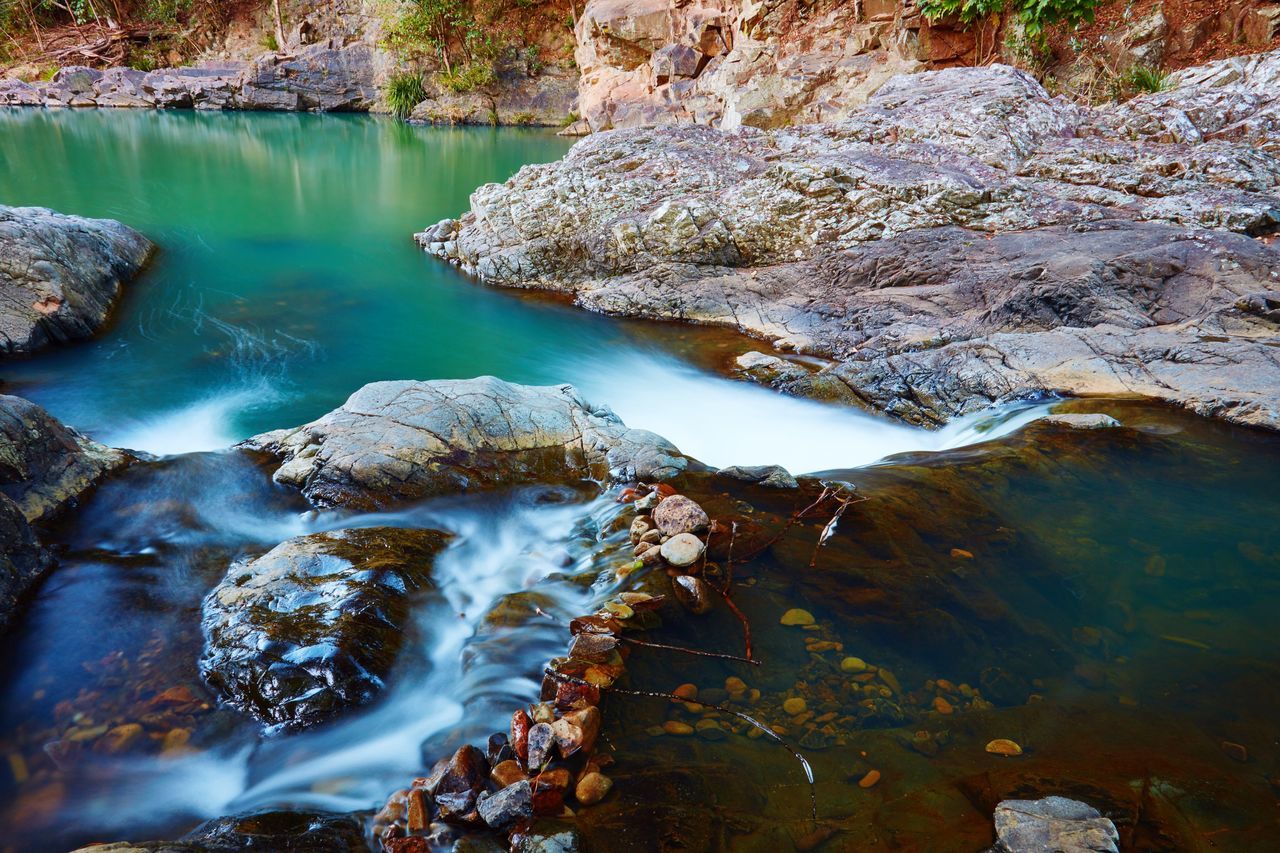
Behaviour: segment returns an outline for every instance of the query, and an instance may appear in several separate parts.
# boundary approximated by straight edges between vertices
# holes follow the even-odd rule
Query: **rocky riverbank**
[[[104,325],[123,285],[139,274],[155,248],[145,237],[116,221],[69,216],[42,208],[17,208],[0,205],[0,338],[0,354],[28,353],[47,345],[88,337]]]
[[[1280,161],[1276,150],[1280,51],[1181,71],[1170,90],[1091,110],[1051,97],[1029,75],[1003,66],[897,76],[845,120],[768,132],[685,127],[609,132],[582,141],[558,164],[526,167],[505,184],[481,187],[461,220],[446,220],[417,236],[424,249],[489,284],[569,292],[582,307],[606,313],[726,325],[767,340],[780,349],[831,360],[818,374],[824,393],[916,423],[932,424],[1003,401],[1045,394],[1143,396],[1169,401],[1209,416],[1274,428],[1280,425],[1280,362],[1275,354],[1277,292],[1280,288]],[[791,391],[813,388],[812,362],[773,366]]]

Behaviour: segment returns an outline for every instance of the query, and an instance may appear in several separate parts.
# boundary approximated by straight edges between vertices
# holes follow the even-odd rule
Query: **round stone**
[[[664,535],[675,537],[680,534],[697,532],[706,529],[709,523],[709,518],[701,506],[692,500],[681,495],[674,495],[663,500],[654,510],[652,516],[653,522]]]
[[[793,716],[803,713],[807,708],[807,702],[802,698],[794,697],[786,700],[783,704],[783,709],[786,714]]]
[[[661,545],[661,555],[670,565],[680,568],[689,566],[696,562],[703,554],[705,547],[701,540],[691,533],[680,533],[673,536]]]
[[[780,623],[785,626],[806,626],[815,624],[815,619],[811,613],[806,610],[798,608],[794,608],[785,612],[781,618]]]
[[[867,665],[865,661],[857,657],[850,656],[843,659],[840,665],[842,671],[854,673],[862,672],[867,669]]]

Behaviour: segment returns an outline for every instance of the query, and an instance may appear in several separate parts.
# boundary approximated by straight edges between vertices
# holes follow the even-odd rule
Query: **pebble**
[[[691,575],[678,575],[671,578],[673,592],[679,603],[692,613],[696,615],[703,615],[711,611],[715,601],[711,587],[702,578]]]
[[[688,701],[696,700],[698,697],[698,689],[696,685],[690,683],[686,683],[678,686],[671,692],[676,696],[683,700]]]
[[[632,542],[637,542],[641,540],[644,535],[652,530],[649,518],[644,516],[638,516],[632,522],[629,533]]]
[[[113,728],[106,732],[95,744],[95,751],[109,755],[122,753],[135,744],[143,736],[143,729],[141,725],[136,723],[130,723]]]
[[[554,731],[548,723],[538,723],[528,730],[528,754],[527,765],[531,768],[542,768],[551,758],[555,740]]]
[[[680,568],[691,566],[702,556],[705,550],[705,546],[702,541],[691,533],[681,533],[673,536],[660,546],[660,554],[670,565]]]
[[[932,705],[935,710],[940,713],[946,715],[952,714],[954,711],[954,707],[945,698],[938,696],[934,698]]]
[[[601,801],[611,789],[612,781],[597,770],[584,774],[575,787],[575,796],[581,805],[592,805]]]
[[[877,672],[880,678],[894,693],[901,694],[901,687],[895,676],[888,670],[882,668]]]
[[[1023,754],[1022,748],[1015,742],[1011,740],[1002,738],[993,740],[988,743],[985,748],[986,752],[993,754],[1005,756],[1015,756]]]
[[[858,782],[859,787],[866,789],[872,787],[878,783],[881,777],[880,771],[872,769]]]
[[[695,731],[693,727],[683,722],[672,720],[664,723],[662,727],[665,732],[672,735],[683,736],[691,735]]]
[[[950,555],[952,558],[970,560],[974,558],[973,553],[964,549],[958,548],[951,548]]]
[[[719,741],[723,740],[727,737],[727,733],[715,720],[707,719],[702,719],[695,726],[696,733],[700,738],[710,741]]]
[[[730,695],[743,693],[747,690],[747,685],[742,679],[735,676],[731,676],[725,679],[724,688]]]
[[[665,535],[674,537],[679,534],[692,533],[707,529],[709,522],[709,517],[699,504],[689,498],[679,495],[673,495],[662,500],[653,513],[653,523]]]
[[[783,709],[785,713],[791,716],[795,716],[804,712],[808,706],[804,698],[794,697],[784,701],[783,705]]]
[[[794,608],[785,612],[781,618],[780,623],[785,626],[807,626],[815,624],[815,619],[811,613],[806,610],[798,608]]]
[[[1241,744],[1228,741],[1222,741],[1221,746],[1224,753],[1229,757],[1240,762],[1248,762],[1248,757],[1247,748]]]
[[[847,672],[862,672],[867,669],[867,665],[865,661],[858,657],[849,656],[843,659],[840,665],[842,671]]]
[[[526,774],[517,761],[512,759],[500,763],[492,768],[490,778],[501,787],[506,787],[526,778]]]

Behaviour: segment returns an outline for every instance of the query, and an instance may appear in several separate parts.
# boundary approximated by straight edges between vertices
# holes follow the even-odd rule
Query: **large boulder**
[[[58,421],[40,406],[20,397],[0,395],[0,492],[15,503],[27,520],[33,523],[45,520],[72,504],[106,474],[128,463],[131,458],[127,453],[93,442]]]
[[[260,557],[233,563],[224,579],[204,599],[202,623],[207,643],[199,665],[206,681],[233,705],[271,725],[295,728],[326,720],[342,709],[367,702],[379,692],[401,645],[415,593],[429,586],[432,561],[448,540],[439,531],[386,528],[361,528],[302,536],[287,540]]]
[[[269,54],[259,58],[245,71],[236,101],[237,108],[252,110],[366,111],[378,103],[378,90],[375,84],[376,60],[374,49],[361,41],[345,46],[338,38],[323,43],[308,45],[290,55]]]
[[[1192,92],[1212,92],[1216,109],[1185,142],[1168,141],[1156,129],[1139,130],[1137,107],[1090,110],[1050,96],[1031,76],[1009,67],[958,68],[894,78],[842,121],[767,131],[679,127],[613,131],[582,140],[558,163],[525,167],[506,183],[483,186],[472,195],[470,212],[417,235],[426,250],[490,284],[563,290],[592,311],[729,326],[770,341],[781,349],[830,358],[832,365],[807,380],[812,365],[755,364],[748,374],[771,376],[789,390],[852,402],[931,425],[993,403],[1043,394],[1121,394],[1154,397],[1239,423],[1280,427],[1280,363],[1273,345],[1280,323],[1280,253],[1271,237],[1280,227],[1280,161],[1251,135],[1277,106],[1280,52],[1217,70],[1180,72]]]
[[[661,480],[674,476],[688,464],[675,447],[650,431],[629,429],[610,409],[589,403],[570,385],[537,387],[512,384],[489,376],[468,380],[371,382],[352,395],[342,407],[307,425],[258,435],[243,446],[269,452],[286,460],[274,474],[276,481],[300,487],[307,498],[317,505],[373,509],[450,492],[548,480],[615,479]]]
[[[155,248],[145,237],[116,221],[64,215],[44,208],[19,208],[0,206],[0,343],[0,354],[29,352],[51,343],[88,337],[97,331],[105,322],[123,284],[138,274]]]

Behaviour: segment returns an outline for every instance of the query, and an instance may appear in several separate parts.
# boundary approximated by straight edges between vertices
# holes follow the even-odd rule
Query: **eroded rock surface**
[[[688,464],[675,447],[650,431],[630,429],[608,408],[591,404],[570,385],[537,387],[511,384],[490,376],[467,380],[373,382],[357,391],[342,407],[305,426],[262,434],[247,441],[245,446],[270,452],[285,460],[274,476],[277,481],[299,487],[313,504],[373,509],[444,493],[538,481],[591,478],[656,480],[670,478]]]
[[[489,283],[570,291],[583,307],[608,313],[732,326],[796,351],[830,357],[834,363],[806,381],[807,368],[760,362],[752,365],[787,389],[854,401],[916,423],[933,424],[992,403],[1046,393],[1147,395],[1240,423],[1280,427],[1280,313],[1280,252],[1272,243],[1280,222],[1280,166],[1265,130],[1280,99],[1280,52],[1182,72],[1178,89],[1093,111],[1050,97],[1030,76],[1007,67],[959,68],[894,78],[843,121],[770,131],[678,127],[608,132],[581,141],[560,163],[526,167],[506,183],[476,190],[470,212],[418,235],[425,249]],[[1199,122],[1197,133],[1175,138],[1148,118],[1175,105]],[[1205,91],[1232,109],[1230,120],[1196,112]]]
[[[0,636],[7,629],[22,597],[41,576],[53,566],[52,557],[40,544],[18,506],[7,497],[0,495]]]
[[[126,464],[131,459],[127,453],[91,441],[58,421],[40,406],[20,397],[0,394],[0,492],[14,502],[28,521],[34,523],[47,519],[76,500],[107,473]]]
[[[1057,851],[1061,853],[1116,853],[1119,835],[1112,821],[1104,817],[1094,808],[1084,803],[1058,796],[1052,796],[1037,800],[1004,800],[996,807],[994,818],[998,841],[994,849],[1000,853],[1037,853],[1041,851]]]
[[[0,354],[26,353],[47,345],[90,336],[104,324],[122,286],[140,271],[155,248],[145,237],[116,221],[68,216],[44,208],[0,206]]]
[[[433,558],[446,545],[446,535],[436,531],[369,528],[308,535],[287,540],[260,557],[235,563],[202,604],[206,647],[200,663],[205,680],[235,706],[270,724],[299,727],[328,719],[338,711],[369,701],[381,688],[400,647],[415,592],[428,586]]]

